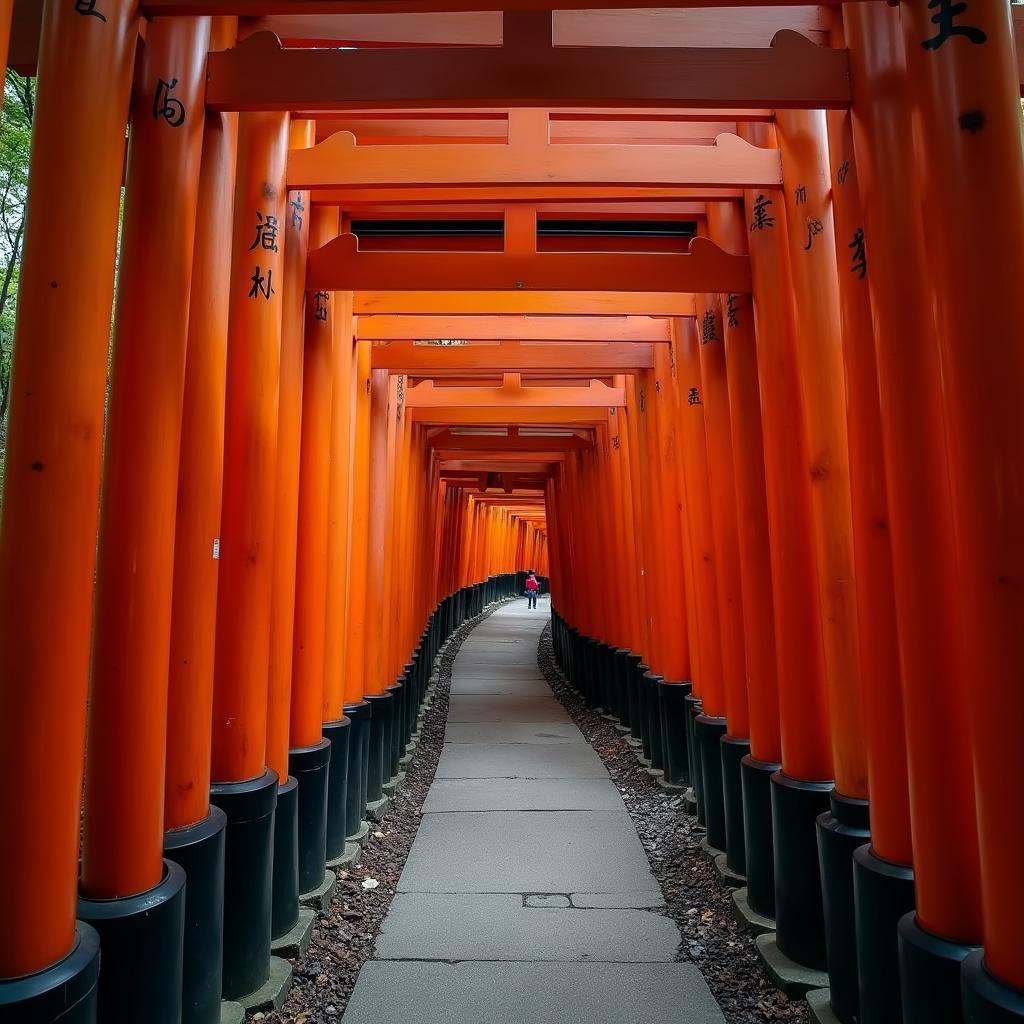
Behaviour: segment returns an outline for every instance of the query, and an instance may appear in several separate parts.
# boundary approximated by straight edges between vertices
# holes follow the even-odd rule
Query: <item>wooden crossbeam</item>
[[[652,344],[599,344],[524,345],[514,342],[495,345],[474,345],[447,347],[413,345],[409,342],[393,342],[374,346],[371,354],[372,368],[419,376],[467,376],[507,371],[512,372],[548,371],[555,373],[586,372],[591,376],[603,376],[654,367],[654,349]]]
[[[498,387],[438,387],[428,379],[405,391],[405,408],[417,410],[456,408],[460,410],[499,409],[507,410],[540,409],[548,411],[563,408],[608,408],[625,406],[624,388],[607,385],[595,380],[585,387],[524,387],[518,381],[516,374],[507,374],[505,383]]]
[[[727,133],[710,146],[551,145],[547,111],[515,110],[511,112],[507,145],[356,145],[354,135],[340,131],[314,147],[290,152],[287,172],[289,189],[338,190],[343,195],[349,188],[382,191],[413,186],[418,189],[510,186],[552,189],[614,187],[617,193],[624,188],[781,188],[781,160],[777,149],[761,149]]]
[[[589,344],[597,342],[620,343],[665,343],[671,340],[669,320],[642,316],[599,317],[595,316],[480,316],[459,315],[443,316],[359,315],[355,325],[355,338],[362,340],[392,341],[438,339],[497,341],[579,342]]]
[[[748,48],[584,47],[552,47],[550,12],[505,14],[505,43],[502,47],[322,49],[283,48],[272,33],[258,33],[230,50],[209,54],[207,104],[217,110],[297,110],[322,111],[395,106],[472,106],[545,107],[586,106],[840,108],[850,105],[847,51],[818,46],[796,33],[780,32],[771,47]]]
[[[360,252],[355,235],[343,234],[308,255],[306,288],[311,291],[364,290],[384,291],[394,288],[433,291],[467,290],[486,291],[507,290],[602,291],[623,290],[745,293],[751,290],[749,257],[725,253],[705,238],[694,239],[689,254],[664,253],[508,252]]]
[[[582,292],[501,290],[479,291],[463,291],[456,286],[444,292],[414,290],[357,290],[354,295],[353,312],[360,316],[373,314],[420,315],[531,315],[535,314],[619,316],[629,315],[663,317],[679,316],[692,318],[696,315],[694,294],[682,292],[623,291],[619,290]]]

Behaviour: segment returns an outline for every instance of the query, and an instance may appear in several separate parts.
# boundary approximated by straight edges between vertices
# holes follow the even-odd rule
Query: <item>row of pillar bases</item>
[[[521,593],[524,573],[507,573],[460,589],[441,602],[430,618],[401,676],[383,692],[346,706],[343,718],[325,724],[319,744],[289,751],[289,776],[282,781],[271,768],[253,780],[212,785],[209,814],[200,823],[165,834],[164,876],[157,887],[129,898],[106,900],[79,899],[75,945],[64,959],[38,974],[0,982],[0,1021],[39,1024],[104,1024],[144,1020],[149,1024],[220,1024],[223,1000],[244,1002],[269,982],[272,944],[298,925],[300,901],[323,886],[328,863],[343,857],[346,845],[365,835],[367,810],[384,799],[386,785],[396,780],[426,698],[436,658],[448,638],[462,624],[481,615],[487,606]]]
[[[745,904],[754,915],[774,925],[776,951],[799,967],[828,973],[830,1018],[848,1024],[1016,1024],[1024,1018],[1024,998],[994,981],[985,969],[981,949],[941,940],[923,927],[916,915],[912,869],[879,858],[870,845],[868,802],[839,795],[831,780],[801,780],[788,777],[780,764],[760,762],[751,756],[749,740],[728,735],[726,719],[703,714],[701,701],[688,682],[667,681],[649,670],[639,655],[586,636],[552,610],[554,655],[568,682],[591,706],[602,709],[641,745],[638,751],[668,789],[692,789],[698,822],[706,827],[709,852],[723,854],[730,872],[745,878]]]

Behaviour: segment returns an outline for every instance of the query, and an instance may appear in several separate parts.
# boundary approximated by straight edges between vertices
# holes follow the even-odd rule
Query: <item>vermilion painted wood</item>
[[[355,327],[356,337],[369,340],[413,340],[448,339],[465,340],[552,342],[601,342],[621,344],[628,342],[668,342],[670,338],[667,318],[578,316],[496,316],[484,317],[455,314],[451,316],[410,317],[406,316],[368,315],[360,316]],[[505,354],[531,351],[541,355],[546,349],[531,347],[527,349],[506,349]],[[453,352],[444,355],[457,355]]]
[[[211,726],[223,468],[226,349],[231,252],[222,239],[231,235],[237,139],[237,115],[207,112],[204,131],[191,288],[177,494],[168,695],[167,757],[165,775],[164,826],[167,830],[189,826],[206,818],[209,809]],[[235,18],[216,18],[211,27],[211,46],[230,45],[236,31]]]
[[[1005,317],[998,301],[972,302],[967,296],[1012,296],[1024,273],[1024,158],[1018,136],[1020,106],[1015,89],[1017,74],[1009,4],[980,6],[971,20],[984,42],[926,50],[921,41],[936,38],[927,1],[909,0],[901,10],[910,96],[923,131],[915,152],[918,182],[925,210],[948,195],[948,219],[941,229],[925,218],[925,236],[935,300],[943,401],[946,408],[960,587],[959,597],[966,658],[973,682],[967,690],[977,801],[986,968],[1017,992],[1024,984],[1017,915],[1024,907],[1024,880],[1011,867],[1018,863],[1024,828],[1018,815],[1006,813],[1014,798],[1020,723],[1024,720],[1024,595],[1021,588],[1024,577],[1024,443],[1020,399],[1024,391],[1024,337],[1017,319]],[[973,261],[957,259],[962,251],[979,254]],[[973,125],[980,115],[984,128],[978,132]],[[1001,875],[1012,871],[1004,887]]]
[[[475,106],[721,107],[830,108],[849,104],[848,66],[846,52],[819,47],[795,32],[778,33],[771,47],[731,48],[687,47],[551,47],[550,11],[505,13],[503,47],[380,49],[283,49],[274,35],[260,32],[232,49],[209,55],[208,103],[216,109],[244,109],[320,111],[381,107],[456,105]]]
[[[310,242],[309,218],[289,216],[297,208],[288,204],[281,232],[284,237],[284,274],[280,358],[273,554],[273,577],[270,626],[270,649],[268,679],[267,763],[283,782],[288,776],[293,690],[293,658],[297,571],[296,553],[302,440],[306,295],[296,284],[303,279]],[[289,126],[289,144],[293,147],[311,145],[314,131],[312,121],[294,119]],[[288,194],[287,201],[308,208],[308,193]]]
[[[5,881],[0,908],[0,977],[14,977],[39,971],[69,954],[74,942],[86,706],[100,470],[119,201],[124,155],[124,119],[128,108],[137,32],[137,10],[132,2],[111,3],[106,24],[77,15],[69,4],[47,7],[30,172],[34,185],[28,198],[28,224],[19,284],[21,312],[16,325],[4,481],[4,510],[0,530],[0,766],[8,784],[0,788],[0,806],[6,833],[22,839],[0,843],[0,877]]]
[[[163,875],[163,807],[176,499],[186,353],[189,328],[187,297],[191,286],[203,129],[204,55],[209,45],[210,21],[203,19],[165,21],[151,31],[132,91],[132,126],[127,167],[110,390],[106,430],[97,561],[83,835],[81,891],[92,899],[111,899],[141,893],[158,885]],[[185,120],[175,125],[179,113],[159,90],[170,66],[178,76],[175,96]],[[155,97],[167,102],[170,116],[154,116]]]
[[[357,145],[352,133],[339,131],[311,150],[294,149],[289,158],[289,188],[323,189],[371,188],[384,191],[396,186],[464,188],[469,186],[504,187],[510,186],[584,188],[596,189],[600,184],[634,188],[679,187],[705,188],[780,187],[781,169],[778,151],[753,147],[733,135],[723,134],[711,145],[682,146],[570,145],[549,143],[548,112],[526,109],[510,111],[507,143],[502,145]]]
[[[213,728],[212,778],[216,783],[256,779],[265,769],[270,614],[271,610],[281,332],[281,293],[275,281],[283,287],[283,254],[261,248],[258,257],[250,247],[254,238],[257,211],[283,225],[287,213],[284,183],[288,119],[286,114],[247,114],[239,119],[238,173],[236,182],[228,342],[228,376],[225,427],[225,464],[217,618]],[[250,299],[254,273],[274,288],[268,299],[259,291]]]
[[[427,315],[456,313],[462,315],[532,315],[671,316],[694,316],[693,294],[675,291],[662,293],[646,291],[629,292],[620,290],[576,292],[539,291],[535,292],[501,290],[476,292],[452,289],[445,292],[413,291],[403,289],[394,291],[370,290],[355,290],[354,311],[357,315],[379,314]]]

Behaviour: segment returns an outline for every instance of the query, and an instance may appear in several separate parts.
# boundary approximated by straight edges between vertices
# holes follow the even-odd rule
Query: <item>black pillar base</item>
[[[174,862],[165,860],[163,878],[157,886],[140,894],[111,900],[94,900],[79,895],[77,917],[97,930],[101,949],[101,969],[97,997],[97,1021],[145,1021],[149,1024],[180,1024],[182,1012],[182,990],[185,905],[185,871]]]
[[[961,973],[964,1019],[966,1024],[1021,1024],[1024,1020],[1024,992],[1009,987],[995,978],[985,969],[982,952],[978,951],[969,955],[963,962]]]
[[[396,778],[400,769],[400,759],[404,751],[402,720],[404,713],[404,704],[406,693],[405,683],[401,679],[385,689],[392,695],[392,708],[384,762],[385,782]]]
[[[355,704],[348,704],[344,706],[345,718],[351,723],[347,733],[347,780],[344,816],[340,829],[342,833],[340,844],[331,831],[331,814],[333,801],[329,801],[329,817],[328,821],[329,837],[329,857],[339,856],[343,851],[346,839],[358,834],[365,812],[365,785],[364,766],[366,762],[370,722],[370,705],[365,700]],[[335,848],[332,844],[341,846],[337,853],[330,852]]]
[[[633,739],[642,740],[643,736],[644,716],[641,691],[643,673],[647,669],[641,667],[643,659],[640,655],[627,650],[625,658],[625,683],[626,695],[630,708],[630,734]]]
[[[289,932],[298,922],[299,901],[298,856],[298,783],[290,775],[278,788],[275,816],[272,873],[272,923],[271,938],[277,939]]]
[[[341,719],[324,724],[322,730],[324,738],[330,745],[330,758],[327,766],[326,801],[325,862],[343,855],[346,839],[350,770],[350,749],[353,731],[351,719],[344,715]],[[300,818],[300,888],[302,884],[302,843]],[[290,762],[290,771],[295,774],[296,768]],[[303,786],[300,780],[300,794]]]
[[[394,701],[390,692],[379,695],[367,695],[365,699],[371,706],[371,712],[368,751],[367,792],[366,796],[368,803],[375,803],[383,798],[383,784],[391,776],[384,774],[390,770],[390,759],[387,749],[387,744],[390,737],[390,723]]]
[[[278,774],[269,769],[256,779],[235,783],[219,783],[211,786],[211,802],[225,812],[228,822],[225,836],[223,998],[231,1000],[246,996],[261,987],[269,977],[271,936],[274,839],[274,822],[278,788]]]
[[[289,754],[289,774],[297,781],[297,873],[299,894],[311,893],[323,884],[325,872],[327,835],[329,768],[333,754],[331,741],[325,738],[313,747],[290,749]],[[347,767],[344,749],[339,760]]]
[[[194,825],[165,833],[164,854],[184,870],[186,878],[182,1001],[182,1024],[219,1024],[221,1005],[223,932],[224,928],[224,878],[226,815],[219,808],[211,806],[207,817]]]
[[[834,790],[830,795],[831,810],[819,816],[816,823],[819,863],[821,872],[828,970],[830,981],[830,1004],[837,1017],[845,1024],[853,1024],[859,1017],[859,992],[852,861],[855,850],[870,841],[868,801],[842,796]]]
[[[744,825],[745,859],[748,903],[752,910],[766,918],[775,919],[775,876],[771,784],[772,775],[781,770],[781,765],[757,761],[750,754],[742,759],[740,764]]]
[[[726,733],[726,719],[699,714],[695,720],[695,734],[701,766],[701,783],[708,845],[719,850],[725,850],[727,844],[720,740]]]
[[[897,928],[900,918],[914,909],[915,901],[913,873],[909,867],[884,861],[873,853],[870,846],[864,844],[853,852],[853,880],[859,986],[860,1024],[902,1024],[902,1013]]]
[[[641,678],[641,686],[643,694],[643,704],[645,712],[644,754],[650,760],[652,769],[664,771],[664,753],[659,706],[659,690],[664,677],[647,670]]]
[[[832,781],[805,781],[793,779],[779,771],[771,779],[775,876],[777,943],[782,953],[799,964],[818,970],[826,970],[826,958],[821,881],[816,838],[816,818],[829,809],[829,795],[834,786]]]
[[[618,684],[618,677],[615,658],[615,649],[600,641],[595,641],[596,664],[602,691],[606,696],[609,713],[618,720],[622,721],[622,692]]]
[[[949,941],[925,931],[918,923],[916,913],[911,912],[899,920],[898,935],[903,1017],[904,1024],[964,1024],[961,997],[961,965],[969,954],[976,951],[978,947]]]
[[[635,696],[630,689],[628,683],[629,668],[628,661],[629,650],[622,648],[613,648],[612,653],[613,676],[612,683],[617,692],[616,702],[619,709],[619,718],[622,725],[630,729],[631,735],[634,720],[637,714],[634,707]]]
[[[96,1024],[100,949],[99,935],[91,926],[79,922],[76,927],[75,943],[71,952],[64,958],[43,971],[17,978],[0,980],[0,1020],[14,1024],[25,1021],[34,1024]]]
[[[690,770],[689,777],[696,804],[698,823],[702,825],[706,822],[702,781],[702,765],[697,740],[695,723],[697,718],[702,712],[702,698],[692,693],[685,698],[687,710],[688,745]]]
[[[746,859],[741,769],[741,762],[750,752],[750,740],[724,735],[720,741],[720,748],[727,860],[730,869],[740,875],[746,875]]]
[[[661,722],[664,756],[664,780],[667,784],[680,787],[686,785],[688,780],[687,710],[685,699],[691,691],[691,684],[664,680],[659,685],[659,708],[661,715]]]

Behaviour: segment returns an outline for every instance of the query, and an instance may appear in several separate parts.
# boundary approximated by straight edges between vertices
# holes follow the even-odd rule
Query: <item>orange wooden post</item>
[[[893,574],[890,520],[869,285],[865,229],[849,111],[834,111],[828,115],[830,159],[845,373],[862,693],[869,792],[870,834],[864,835],[864,824],[832,817],[823,823],[851,848],[856,863],[876,854],[892,865],[890,887],[903,887],[901,909],[912,895],[908,877],[912,855],[899,643]],[[860,918],[855,931],[852,919],[843,932],[828,935],[832,1006],[841,1016],[874,1019],[899,1007],[895,920],[876,910],[893,905],[890,898],[855,907],[859,891],[846,871],[847,900]]]
[[[725,349],[725,324],[733,308],[727,300],[724,306],[718,295],[697,296],[701,392],[706,428],[711,523],[716,555],[716,574],[721,641],[725,720],[712,726],[719,732],[720,754],[718,767],[723,797],[721,831],[717,833],[732,869],[740,874],[746,874],[740,762],[750,749],[745,640],[733,448]],[[712,728],[711,723],[702,723],[704,730]]]
[[[1017,869],[1024,846],[1024,820],[1017,811],[1020,769],[1016,752],[1024,713],[1024,599],[1020,590],[1024,579],[1024,432],[1021,428],[1021,397],[1024,392],[1024,350],[1019,322],[1006,316],[1024,271],[1024,158],[1020,138],[1019,68],[1009,3],[937,4],[912,0],[901,7],[908,82],[920,132],[915,156],[922,206],[930,214],[942,210],[942,222],[924,217],[929,277],[933,284],[959,565],[959,601],[965,660],[972,674],[967,703],[973,749],[981,870],[984,952],[974,954],[964,968],[964,1011],[968,1020],[1024,1019],[1024,963],[1021,956],[1021,915],[1024,911],[1024,880]]]
[[[744,823],[745,867],[748,901],[759,913],[774,917],[774,885],[772,823],[768,778],[782,766],[770,545],[765,487],[765,460],[752,300],[749,294],[727,294],[724,301],[723,325],[737,518],[737,538],[743,605],[744,639],[751,750],[740,762]],[[708,222],[710,237],[728,252],[741,253],[748,250],[742,205],[735,203],[709,203]],[[733,752],[730,744],[722,752]]]
[[[204,125],[190,299],[177,488],[168,685],[167,747],[164,786],[164,852],[185,870],[187,880],[183,988],[183,1018],[204,1019],[220,1013],[223,928],[224,812],[209,804],[212,706],[223,452],[226,350],[231,253],[222,240],[231,233],[238,115],[207,112]],[[210,48],[219,49],[234,44],[238,20],[225,17],[212,19]]]
[[[296,549],[302,408],[305,289],[305,274],[309,229],[307,218],[300,213],[308,204],[308,193],[288,192],[284,211],[274,227],[284,237],[276,454],[270,607],[266,755],[267,766],[278,775],[278,788],[274,827],[272,939],[286,935],[298,923],[300,882],[298,862],[299,780],[291,771],[289,751],[296,582]],[[315,123],[305,120],[293,120],[288,127],[290,148],[305,148],[313,143]],[[326,747],[310,754],[317,767],[325,767]]]
[[[685,495],[684,502],[690,538],[695,603],[696,641],[701,651],[695,667],[695,691],[702,703],[693,725],[694,755],[693,771],[699,814],[706,821],[713,838],[708,841],[719,848],[725,847],[723,798],[721,784],[719,740],[725,707],[716,565],[708,479],[706,435],[701,384],[698,329],[693,321],[675,319],[673,323],[673,343],[677,368],[677,387]]]
[[[220,574],[218,593],[212,752],[212,800],[227,813],[225,892],[224,995],[230,999],[252,992],[268,978],[271,923],[273,824],[278,785],[278,774],[267,766],[268,686],[278,428],[286,203],[285,174],[288,140],[288,116],[279,114],[247,113],[240,115],[230,291]]]
[[[808,782],[831,778],[832,766],[815,554],[807,539],[813,536],[809,448],[806,433],[795,342],[785,203],[779,190],[745,193],[746,216],[754,289],[754,310],[764,449],[765,479],[771,550],[783,770],[771,775],[777,936],[780,949],[794,960],[824,968],[820,889],[807,881],[806,872],[817,863],[813,813],[801,813]],[[752,787],[767,788],[768,766],[747,776]],[[818,794],[830,788],[821,783]]]
[[[115,1017],[140,1012],[155,1021],[177,1021],[181,1015],[182,932],[185,874],[179,866],[163,861],[163,804],[175,510],[190,288],[203,128],[204,69],[210,29],[209,19],[166,19],[153,24],[134,86],[99,535],[79,915],[94,922],[105,946],[99,998],[100,1012]]]
[[[81,16],[72,5],[49,3],[43,12],[27,229],[21,268],[5,464],[4,511],[0,528],[0,767],[8,783],[0,791],[0,810],[7,834],[19,839],[0,844],[0,1010],[19,1014],[23,998],[5,980],[40,972],[32,987],[56,1014],[68,990],[86,997],[96,986],[99,942],[90,927],[75,924],[86,703],[104,400],[125,129],[138,25],[137,6],[125,1],[108,4],[106,21]]]
[[[371,722],[368,757],[367,800],[371,805],[383,800],[383,783],[387,781],[384,759],[391,728],[393,697],[386,692],[386,642],[385,619],[390,612],[385,606],[388,481],[388,436],[389,378],[386,370],[372,370],[368,376],[369,396],[367,501],[365,610],[364,659],[364,695],[371,706]]]
[[[947,952],[946,970],[928,953],[912,961],[920,967],[905,974],[903,991],[893,991],[895,979],[878,967],[889,1005],[898,999],[909,1019],[953,1019],[958,1004],[961,945],[981,940],[979,868],[971,754],[961,706],[967,683],[959,623],[960,586],[957,577],[943,390],[920,202],[915,181],[914,131],[899,19],[894,11],[868,9],[845,12],[846,33],[855,72],[854,138],[869,263],[868,283],[872,302],[903,688],[917,928],[909,922],[904,934],[914,949]],[[888,928],[911,905],[910,879],[904,868],[902,890],[893,893],[894,868],[882,857],[856,859],[858,906],[884,907]],[[884,949],[891,959],[895,946],[890,934]]]

